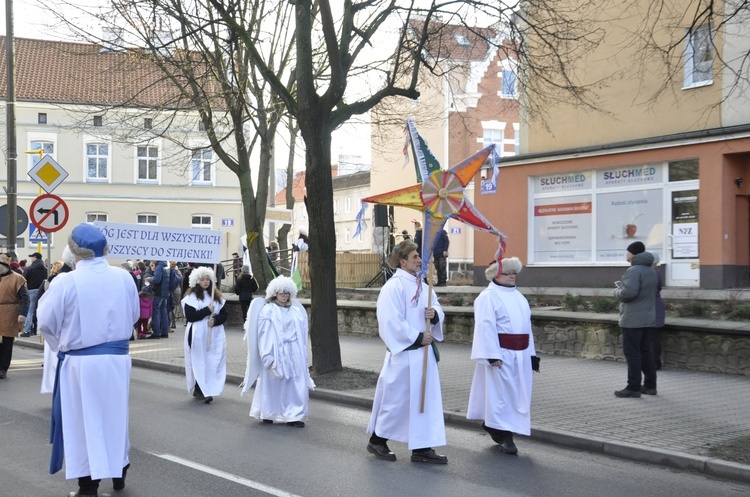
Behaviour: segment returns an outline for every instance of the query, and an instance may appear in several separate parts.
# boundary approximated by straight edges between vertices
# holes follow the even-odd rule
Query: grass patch
[[[710,448],[710,455],[720,459],[745,464],[750,463],[750,436],[742,437],[714,446]]]
[[[707,302],[694,300],[691,300],[679,306],[677,310],[678,317],[691,318],[699,318],[708,317],[712,308]]]
[[[750,320],[750,304],[742,304],[744,305],[739,305],[735,307],[727,315],[728,320]]]
[[[619,310],[619,303],[615,299],[608,297],[599,296],[594,298],[592,305],[594,312],[599,313],[611,313],[615,312]]]

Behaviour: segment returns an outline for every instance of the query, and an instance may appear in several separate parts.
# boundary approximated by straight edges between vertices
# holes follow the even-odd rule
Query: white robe
[[[534,339],[531,327],[530,310],[527,299],[516,289],[501,286],[491,282],[487,289],[483,290],[476,299],[474,305],[475,324],[471,359],[477,362],[472,383],[466,419],[483,419],[486,426],[523,435],[530,435],[530,408],[532,392],[532,381],[531,356],[535,355]],[[525,350],[519,351],[500,348],[498,334],[529,334],[529,345]],[[487,359],[499,359],[503,363],[501,367],[490,366]]]
[[[377,301],[377,316],[380,336],[388,349],[377,384],[371,417],[367,430],[368,434],[376,433],[380,437],[407,443],[410,450],[446,445],[446,439],[439,374],[435,355],[429,346],[424,413],[420,413],[421,382],[423,370],[424,348],[406,351],[426,329],[425,310],[428,305],[429,286],[421,282],[422,288],[418,303],[411,305],[416,292],[416,277],[399,268],[394,275],[382,288]],[[434,340],[443,341],[442,325],[445,316],[434,292],[430,303],[439,318],[439,323],[430,327]]]
[[[258,351],[262,365],[257,381],[250,411],[250,417],[281,422],[303,421],[307,419],[309,396],[308,388],[314,387],[309,375],[307,354],[308,319],[304,308],[300,305],[281,307],[274,303],[268,303],[262,308],[258,321]]]
[[[184,341],[184,350],[187,390],[192,395],[197,381],[204,396],[218,396],[222,393],[226,380],[226,337],[223,325],[217,325],[211,328],[210,347],[207,341],[209,331],[208,325],[209,315],[200,321],[187,323]],[[209,306],[211,299],[210,293],[204,292],[204,299],[199,301],[195,293],[191,293],[180,301],[184,313],[186,303],[197,311]],[[214,302],[214,314],[218,314],[226,302],[223,298],[221,302]],[[192,329],[192,346],[188,344],[188,335]]]
[[[86,356],[65,356],[60,373],[60,387],[66,474],[67,479],[90,475],[94,479],[121,477],[123,467],[129,463],[128,455],[130,447],[128,432],[129,390],[131,359],[129,355],[90,355]],[[110,342],[129,339],[140,312],[138,293],[129,273],[120,268],[110,266],[104,258],[78,261],[76,270],[63,278],[55,278],[40,300],[37,312],[38,326],[52,350],[71,351]]]

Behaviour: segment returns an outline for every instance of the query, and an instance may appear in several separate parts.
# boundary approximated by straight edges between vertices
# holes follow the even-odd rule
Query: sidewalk
[[[750,466],[710,458],[707,452],[711,446],[750,434],[750,377],[670,369],[659,371],[657,396],[644,396],[640,399],[621,399],[614,397],[613,392],[626,386],[626,365],[622,363],[542,355],[540,374],[535,374],[532,407],[532,438],[584,450],[650,463],[686,469],[724,478],[750,482]],[[446,422],[476,428],[479,423],[464,419],[475,364],[470,359],[470,345],[441,344],[440,374]],[[184,372],[183,329],[170,334],[169,340],[141,340],[130,343],[134,365],[178,373]],[[382,365],[385,349],[379,338],[340,337],[343,366],[370,371],[379,371]],[[239,394],[230,384],[239,384],[245,373],[246,349],[240,327],[228,327],[227,332],[227,359],[228,385],[224,395]],[[340,393],[319,389],[312,393],[311,397],[365,407],[371,405],[375,386],[367,389]],[[18,339],[17,345],[41,348],[38,337]],[[522,451],[523,438],[518,439]]]

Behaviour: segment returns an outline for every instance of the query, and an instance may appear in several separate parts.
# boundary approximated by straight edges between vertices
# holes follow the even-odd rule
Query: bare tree
[[[273,164],[277,127],[286,113],[275,89],[256,70],[248,49],[259,50],[266,63],[264,70],[273,74],[285,93],[293,94],[296,81],[290,63],[293,50],[294,24],[289,22],[290,10],[286,4],[251,0],[235,1],[228,6],[230,14],[245,20],[243,33],[259,43],[254,47],[244,44],[216,15],[206,4],[176,0],[157,0],[149,2],[134,0],[114,0],[107,10],[99,12],[84,10],[83,15],[95,20],[121,39],[142,48],[126,50],[128,65],[152,68],[148,84],[142,80],[132,87],[123,88],[114,105],[100,107],[97,111],[107,110],[121,123],[132,123],[121,128],[118,139],[126,142],[144,136],[143,126],[131,125],[144,115],[158,116],[148,133],[170,141],[191,150],[189,141],[174,129],[184,127],[185,112],[196,112],[213,151],[225,166],[235,173],[239,182],[249,251],[255,275],[263,288],[272,277],[262,236],[269,193],[269,174]],[[78,18],[69,18],[66,14],[72,6],[68,3],[68,8],[57,11],[60,19],[87,41],[103,44],[112,42],[92,33]],[[159,105],[142,103],[143,96],[155,88],[168,88]],[[256,144],[259,163],[257,182],[253,181],[251,163]],[[182,159],[177,167],[187,168]]]

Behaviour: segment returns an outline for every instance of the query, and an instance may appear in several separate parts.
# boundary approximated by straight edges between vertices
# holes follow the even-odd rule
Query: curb
[[[604,454],[613,457],[700,473],[711,476],[750,484],[750,466],[720,459],[683,453],[669,450],[644,447],[640,445],[621,442],[615,442],[596,437],[585,436],[578,433],[537,426],[532,426],[531,436],[537,441],[588,452]],[[373,399],[364,396],[326,389],[317,388],[310,392],[310,398],[347,406],[368,409],[372,409]],[[132,358],[132,366],[177,374],[185,375],[185,367],[138,358]],[[446,424],[480,431],[477,421],[466,419],[465,413],[445,410],[444,415]],[[14,345],[43,350],[43,344],[34,342],[16,340]],[[226,382],[238,386],[245,378],[235,374],[227,374]]]

